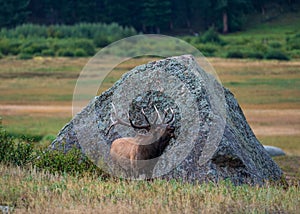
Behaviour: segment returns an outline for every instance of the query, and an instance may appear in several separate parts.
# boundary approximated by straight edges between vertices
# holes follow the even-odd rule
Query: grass
[[[49,105],[70,107],[70,110],[65,110],[60,113],[54,111],[50,112],[40,112],[24,110],[20,110],[18,114],[8,111],[0,113],[4,124],[9,132],[20,134],[39,135],[45,135],[50,134],[55,135],[70,118],[71,114],[71,106],[73,90],[75,86],[77,78],[81,70],[88,61],[86,58],[46,58],[38,57],[31,60],[17,60],[13,58],[5,58],[0,60],[1,65],[0,72],[0,95],[1,105],[43,105]],[[296,60],[288,62],[270,61],[260,60],[262,61],[229,59],[210,58],[209,60],[216,70],[223,84],[231,90],[235,95],[243,109],[271,109],[275,107],[277,109],[300,109],[299,100],[300,89],[299,85],[300,63]],[[124,73],[137,65],[145,63],[152,60],[150,57],[130,60],[119,65],[111,72],[110,72],[99,89],[98,94],[107,89]],[[42,115],[46,115],[43,119]]]
[[[15,167],[9,167],[0,165],[0,170],[3,174],[0,178],[1,189],[0,196],[0,204],[13,207],[16,212],[46,213],[61,212],[91,213],[92,212],[113,213],[197,213],[200,211],[204,213],[265,213],[284,212],[293,213],[300,208],[300,202],[299,195],[300,191],[299,186],[291,186],[287,188],[280,186],[269,185],[261,187],[256,186],[252,187],[246,185],[238,186],[234,186],[230,183],[225,181],[217,185],[209,183],[200,185],[196,184],[190,184],[172,180],[168,181],[161,180],[147,181],[136,181],[116,180],[112,179],[106,180],[96,177],[77,177],[66,175],[55,175],[44,172],[37,172],[34,168],[22,169]]]
[[[298,94],[300,93],[299,81],[300,71],[299,61],[285,62],[258,60],[244,60],[232,59],[226,60],[215,58],[211,59],[211,63],[215,68],[223,84],[231,90],[236,96],[239,102],[244,109],[255,108],[274,108],[275,104],[277,109],[299,109],[299,98]]]
[[[300,168],[300,153],[299,134],[277,134],[275,129],[271,135],[258,135],[259,140],[264,144],[281,147],[289,156],[273,158],[284,171],[290,186],[279,186],[272,184],[260,187],[244,185],[235,187],[226,181],[217,184],[189,184],[178,181],[165,181],[161,180],[147,181],[131,181],[103,178],[89,175],[78,177],[67,174],[53,174],[27,166],[22,168],[0,164],[0,205],[7,205],[14,208],[15,213],[60,213],[64,212],[79,213],[90,213],[94,212],[109,213],[196,213],[200,212],[207,213],[294,213],[300,209]],[[9,108],[0,112],[2,121],[8,132],[12,135],[26,140],[37,139],[34,143],[35,148],[44,148],[71,117],[71,101],[76,79],[87,60],[86,58],[38,58],[30,60],[17,60],[13,58],[4,58],[0,60],[0,95],[1,99],[0,105],[13,105]],[[285,127],[292,128],[299,127],[298,114],[294,114],[300,108],[298,96],[300,92],[299,84],[300,64],[298,60],[293,60],[288,62],[243,60],[230,59],[210,58],[210,62],[215,68],[223,84],[233,92],[244,110],[251,126],[256,130],[273,127],[281,130]],[[150,58],[130,60],[118,66],[108,75],[99,89],[98,93],[108,88],[125,72],[137,65],[147,62]],[[43,110],[43,106],[48,106],[47,110]]]
[[[299,186],[300,180],[300,156],[293,155],[291,156],[285,156],[275,157],[274,159],[276,163],[280,166],[284,173],[286,177],[287,181],[294,185]]]
[[[45,136],[49,134],[55,135],[58,134],[59,129],[63,127],[66,123],[68,121],[71,119],[71,115],[61,116],[50,115],[48,116],[36,115],[30,116],[32,115],[10,115],[8,116],[3,116],[2,120],[4,121],[2,125],[7,126],[7,127],[10,133],[14,134],[23,135],[21,134],[28,135],[34,135]],[[7,123],[5,122],[8,121]]]
[[[284,148],[284,150],[287,154],[288,155],[295,156],[299,156],[300,158],[300,144],[299,142],[300,136],[294,135],[290,135],[292,136],[261,136],[260,139],[261,143],[265,145],[269,145],[278,147],[283,148]],[[299,171],[300,173],[300,168]],[[298,166],[300,166],[299,164]]]

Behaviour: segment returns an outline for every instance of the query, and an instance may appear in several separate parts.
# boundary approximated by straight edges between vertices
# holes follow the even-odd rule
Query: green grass
[[[280,166],[286,177],[287,181],[293,185],[298,185],[299,187],[300,175],[300,158],[299,154],[298,156],[292,155],[294,156],[284,156],[274,157],[275,162]]]
[[[296,95],[300,93],[300,78],[289,78],[287,73],[287,75],[283,75],[279,77],[261,77],[261,76],[254,78],[246,78],[242,81],[233,81],[225,82],[224,85],[229,88],[234,88],[234,90],[243,92],[243,96],[239,97],[239,102],[246,104],[273,104],[275,105],[281,103],[296,103],[294,104],[300,103],[300,97]],[[251,94],[255,96],[246,96],[246,94]]]
[[[49,134],[54,135],[58,134],[58,132],[66,123],[70,121],[71,117],[71,115],[67,115],[63,117],[62,116],[48,115],[49,116],[41,115],[5,115],[7,116],[2,116],[2,118],[3,124],[10,133],[18,135],[44,136],[49,135]]]
[[[230,86],[249,87],[253,87],[257,86],[262,87],[272,87],[273,90],[280,90],[284,89],[291,90],[300,90],[300,78],[290,79],[282,79],[268,78],[264,79],[258,78],[252,78],[247,80],[243,82],[232,82],[226,83]]]
[[[300,136],[295,135],[297,136],[291,135],[293,136],[260,136],[259,139],[260,140],[262,144],[267,145],[275,146],[280,148],[284,148],[284,151],[289,155],[295,155],[300,156],[300,144],[299,142]]]

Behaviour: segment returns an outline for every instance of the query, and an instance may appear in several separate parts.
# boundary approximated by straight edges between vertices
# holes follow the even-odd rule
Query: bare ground
[[[250,125],[254,132],[258,136],[271,136],[294,135],[300,135],[300,110],[298,109],[259,109],[245,109],[244,113]],[[72,116],[72,106],[66,105],[0,105],[0,115],[4,116],[7,115],[28,115],[37,116],[41,115],[54,116]]]

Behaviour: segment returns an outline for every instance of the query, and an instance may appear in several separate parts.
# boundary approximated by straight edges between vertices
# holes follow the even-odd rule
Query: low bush
[[[91,56],[95,54],[95,47],[92,41],[87,39],[79,39],[72,42],[71,40],[70,46],[74,51],[75,49],[74,53],[76,50],[77,49],[82,49],[87,55]],[[75,56],[75,53],[74,54]]]
[[[269,46],[268,45],[264,43],[259,41],[254,41],[256,42],[252,42],[252,43],[247,45],[247,47],[250,51],[251,50],[264,53],[267,52],[268,48],[269,50]]]
[[[54,50],[50,49],[46,49],[48,50],[42,50],[41,53],[42,56],[55,56],[55,54]]]
[[[297,34],[291,37],[287,37],[286,40],[288,48],[288,49],[293,50],[300,50],[300,33],[298,34]]]
[[[221,39],[221,38],[216,30],[213,27],[209,29],[201,36],[200,35],[199,41],[203,43],[215,43],[221,45],[225,45],[225,41]]]
[[[21,41],[19,40],[12,40],[4,38],[2,39],[0,39],[0,52],[4,55],[15,55],[19,53],[20,51]]]
[[[264,58],[264,54],[262,52],[256,51],[245,51],[244,54],[245,58],[258,59],[262,59]]]
[[[66,57],[74,57],[75,55],[73,50],[69,49],[61,48],[63,49],[59,49],[57,52],[58,57],[59,56]]]
[[[65,56],[69,57],[78,56],[78,57],[85,56],[93,56],[96,52],[95,46],[92,41],[93,40],[87,39],[43,39],[30,39],[22,40],[10,39],[6,39],[0,40],[0,51],[3,55],[7,55],[11,54],[14,55],[19,54],[19,59],[30,59],[34,56],[38,55],[43,56]]]
[[[289,56],[287,56],[287,54],[279,50],[275,50],[274,49],[270,50],[266,53],[265,58],[268,59],[284,60],[290,60]]]
[[[24,166],[32,161],[34,157],[33,152],[33,148],[32,144],[28,143],[20,142],[14,142],[14,139],[7,134],[4,129],[0,127],[0,162],[4,163],[5,164],[11,164],[19,166]]]
[[[269,45],[271,48],[278,49],[282,47],[282,44],[280,42],[274,41],[272,42],[270,42]]]
[[[215,56],[215,54],[219,48],[219,46],[211,43],[206,43],[208,44],[196,44],[195,47],[205,56],[209,56],[207,57],[214,56]]]
[[[297,50],[291,50],[290,53],[292,58],[294,58],[299,59],[300,57],[300,49],[295,49]]]
[[[24,24],[12,29],[6,29],[4,28],[0,30],[0,51],[4,55],[17,55],[21,53],[34,55],[51,56],[92,56],[96,53],[95,48],[105,46],[119,39],[137,34],[133,28],[127,27],[123,27],[115,23],[108,24],[96,23],[81,23],[70,26],[68,25],[54,25],[48,26],[29,24]],[[62,49],[69,49],[66,51],[62,51]],[[80,49],[82,50],[75,50]]]
[[[21,53],[25,53],[35,55],[33,54],[38,54],[42,53],[42,51],[46,50],[50,49],[49,48],[45,41],[41,42],[37,42],[31,41],[21,46]]]
[[[79,57],[85,57],[89,55],[85,52],[86,51],[80,48],[77,48],[74,52],[74,56]]]
[[[244,53],[240,52],[242,51],[236,50],[231,50],[227,52],[225,56],[227,58],[245,58]]]
[[[87,173],[90,173],[99,175],[103,175],[102,170],[95,165],[88,158],[82,154],[80,150],[76,148],[71,149],[69,152],[65,153],[59,151],[36,149],[33,147],[33,143],[29,143],[15,138],[10,136],[3,128],[0,123],[0,163],[8,165],[14,165],[22,167],[29,165],[31,165],[39,169],[45,170],[54,173],[68,173],[74,175],[79,175]]]
[[[34,164],[38,169],[42,169],[50,172],[53,173],[57,172],[62,173],[67,173],[75,175],[87,173],[98,173],[101,171],[85,156],[83,156],[80,150],[76,148],[72,149],[66,153],[61,152],[61,151],[54,150],[49,150],[41,151],[37,152],[37,158],[35,158],[34,163]]]
[[[21,53],[18,55],[18,59],[24,60],[28,60],[33,58],[33,55],[28,53]]]
[[[104,47],[108,45],[112,42],[113,42],[113,39],[111,37],[101,34],[103,33],[99,33],[94,37],[93,41],[95,45],[95,46],[100,47]]]

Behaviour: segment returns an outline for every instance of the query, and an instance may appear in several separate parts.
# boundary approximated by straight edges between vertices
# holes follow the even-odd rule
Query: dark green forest
[[[246,28],[247,14],[260,13],[264,19],[271,19],[275,17],[280,13],[287,11],[292,12],[299,5],[298,0],[187,0],[183,1],[177,0],[132,0],[128,1],[118,0],[20,0],[0,0],[0,28],[12,28],[18,25],[26,23],[49,25],[60,24],[71,25],[84,22],[91,23],[117,23],[122,26],[127,26],[134,27],[136,31],[146,33],[192,34],[193,33],[206,30],[212,27],[225,34]]]

